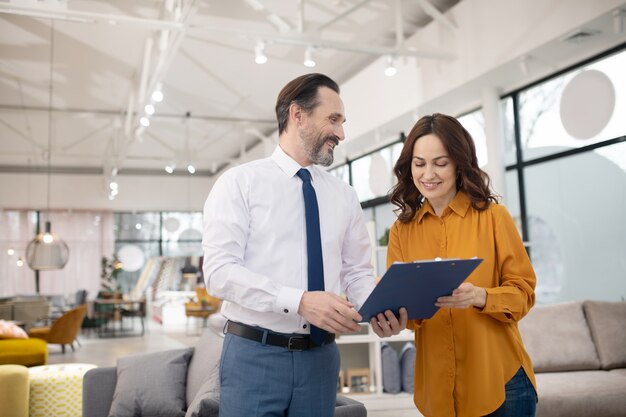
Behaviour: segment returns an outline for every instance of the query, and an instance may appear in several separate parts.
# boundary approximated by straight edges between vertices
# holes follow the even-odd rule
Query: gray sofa
[[[536,375],[539,401],[537,405],[537,417],[621,417],[626,416],[626,302],[583,301],[541,306],[535,306],[518,325],[526,348],[532,360]]]
[[[223,336],[209,328],[204,331],[195,348],[181,349],[145,354],[119,359],[116,367],[95,368],[85,373],[83,381],[83,417],[94,417],[147,415],[201,417],[219,416],[219,391],[218,372]],[[335,417],[367,417],[367,412],[363,404],[338,394]],[[177,398],[167,398],[176,390],[182,391]],[[163,409],[173,410],[170,414]]]

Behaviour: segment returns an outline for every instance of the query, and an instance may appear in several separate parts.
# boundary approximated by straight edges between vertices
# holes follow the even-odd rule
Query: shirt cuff
[[[275,308],[275,312],[282,313],[286,315],[294,315],[298,314],[299,305],[302,297],[305,291],[301,289],[286,286],[281,288],[279,293],[277,297]]]

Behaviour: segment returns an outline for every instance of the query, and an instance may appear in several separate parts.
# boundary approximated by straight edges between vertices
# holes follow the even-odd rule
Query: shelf
[[[409,330],[404,330],[399,334],[391,337],[383,338],[378,337],[375,333],[371,333],[360,335],[343,335],[336,339],[336,344],[357,344],[361,343],[384,342],[409,341],[414,341],[414,335],[413,331]]]

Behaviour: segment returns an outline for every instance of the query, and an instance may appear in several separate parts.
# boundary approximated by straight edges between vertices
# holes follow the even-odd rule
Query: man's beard
[[[302,131],[301,138],[307,158],[313,163],[323,166],[329,166],[333,163],[334,157],[333,149],[325,150],[325,145],[327,141],[333,142],[337,146],[339,141],[336,136],[331,134],[323,136],[320,136],[311,130]]]

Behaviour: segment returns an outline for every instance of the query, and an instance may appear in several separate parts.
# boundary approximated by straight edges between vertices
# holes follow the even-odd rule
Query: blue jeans
[[[533,386],[522,367],[505,385],[505,401],[497,410],[485,417],[535,417],[537,396]]]
[[[339,351],[335,343],[298,352],[290,352],[286,348],[267,345],[228,333],[225,337],[222,353],[220,373],[221,388],[219,417],[332,417],[335,411],[337,382],[340,364]]]

